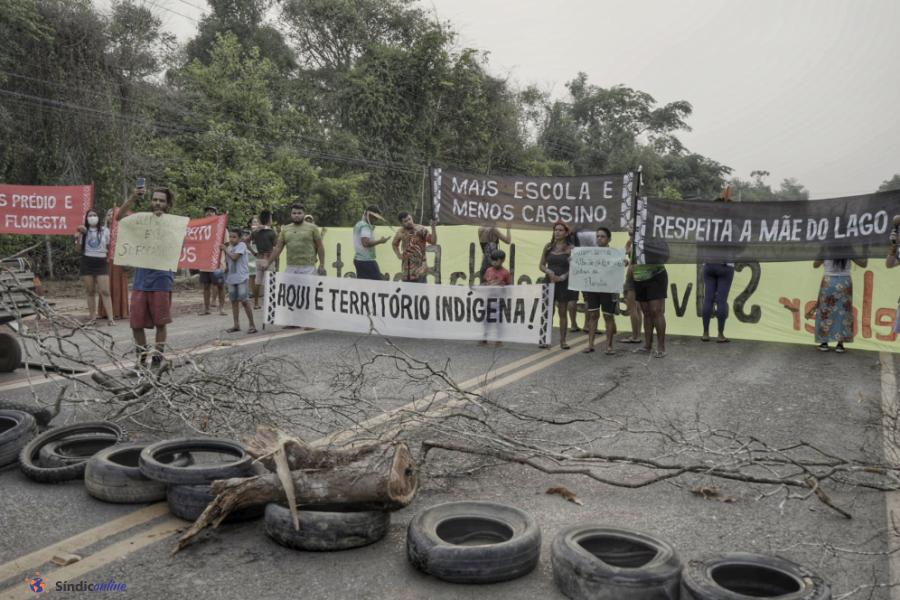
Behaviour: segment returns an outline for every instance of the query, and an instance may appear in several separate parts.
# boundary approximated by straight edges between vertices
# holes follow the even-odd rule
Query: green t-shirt
[[[270,228],[258,229],[252,232],[252,239],[256,246],[257,252],[268,254],[273,251],[275,242],[278,238],[278,233],[274,230]]]
[[[374,246],[367,248],[362,245],[362,238],[364,237],[374,241],[374,228],[368,222],[361,220],[353,227],[353,238],[355,253],[355,259],[359,261],[376,261],[376,250]]]
[[[294,267],[306,267],[315,266],[317,254],[316,242],[322,239],[318,227],[305,222],[299,225],[293,223],[282,228],[278,238],[285,246],[287,254],[287,265]]]

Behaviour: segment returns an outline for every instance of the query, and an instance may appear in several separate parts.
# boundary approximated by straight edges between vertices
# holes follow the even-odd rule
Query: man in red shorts
[[[130,304],[130,323],[133,333],[134,342],[139,353],[141,366],[145,364],[148,351],[145,329],[155,329],[155,352],[151,353],[152,366],[157,367],[161,364],[167,334],[166,325],[172,322],[171,309],[174,275],[171,271],[136,267]],[[167,188],[155,188],[151,198],[150,209],[157,217],[168,211],[174,206],[175,195],[173,191]],[[145,196],[146,190],[141,186],[135,189],[131,196],[119,210],[116,216],[117,221],[125,218],[134,203]]]

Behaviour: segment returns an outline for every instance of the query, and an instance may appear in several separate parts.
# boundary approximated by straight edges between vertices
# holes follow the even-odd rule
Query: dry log
[[[291,471],[303,469],[324,469],[352,463],[360,460],[367,455],[378,450],[380,446],[376,444],[364,446],[350,450],[336,449],[323,449],[315,448],[275,427],[267,425],[259,425],[254,437],[244,438],[248,453],[267,468],[272,471],[276,470],[275,455],[278,450],[283,449],[287,460],[287,465]]]
[[[418,478],[411,452],[405,443],[373,447],[356,461],[327,468],[302,469],[290,471],[291,489],[299,506],[328,505],[336,504],[360,510],[376,510],[395,511],[408,506],[415,497],[418,487]],[[197,521],[180,539],[172,555],[189,544],[207,527],[216,528],[229,513],[244,507],[272,502],[287,502],[288,495],[277,473],[251,478],[238,478],[216,481],[210,487],[210,493],[217,496]]]

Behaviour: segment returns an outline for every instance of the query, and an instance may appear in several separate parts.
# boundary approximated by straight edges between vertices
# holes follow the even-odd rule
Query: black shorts
[[[667,272],[663,271],[644,281],[635,281],[635,297],[637,302],[648,302],[667,298],[668,278]]]
[[[108,259],[101,257],[82,256],[80,264],[80,274],[83,276],[106,276],[109,274],[108,267]]]
[[[218,277],[212,272],[205,271],[201,271],[199,280],[201,284],[208,285],[212,285],[218,287],[223,286],[225,282],[224,275]]]
[[[383,279],[377,261],[371,260],[360,261],[354,258],[354,265],[356,269],[356,278],[359,279],[383,281]]]
[[[565,302],[578,301],[578,292],[569,290],[568,287],[568,279],[555,283],[554,296],[554,303]]]
[[[600,311],[604,314],[615,315],[615,308],[618,301],[618,294],[593,292],[582,292],[587,309],[587,311]]]

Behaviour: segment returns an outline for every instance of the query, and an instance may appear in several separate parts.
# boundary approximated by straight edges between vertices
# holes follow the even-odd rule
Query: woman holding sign
[[[569,267],[569,260],[573,246],[567,243],[567,238],[571,231],[570,227],[559,221],[553,224],[553,237],[551,243],[547,244],[543,251],[539,267],[547,276],[547,281],[554,284],[554,303],[559,312],[560,327],[560,348],[566,350],[570,348],[566,341],[568,323],[567,308],[569,302],[577,300],[578,296],[577,292],[572,292],[568,290]],[[549,348],[548,344],[540,344],[541,348]]]
[[[96,292],[99,287],[100,297],[106,312],[109,327],[114,325],[109,285],[108,254],[110,239],[110,230],[99,225],[99,216],[96,210],[91,209],[86,212],[84,225],[78,227],[78,232],[75,239],[76,251],[82,254],[80,269],[84,282],[87,295],[90,319],[87,326],[95,325],[97,319],[96,302]]]

